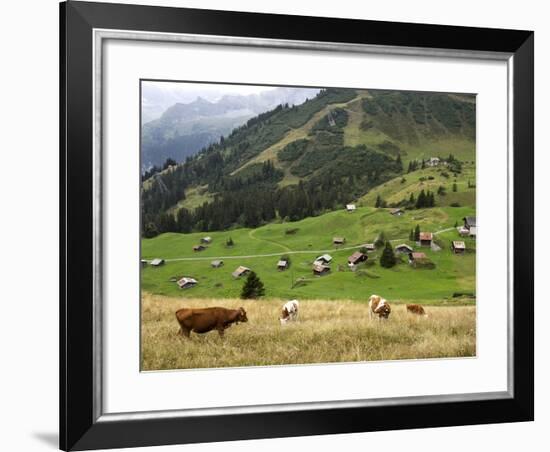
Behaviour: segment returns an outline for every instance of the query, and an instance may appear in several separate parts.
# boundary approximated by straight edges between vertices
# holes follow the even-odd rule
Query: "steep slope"
[[[153,225],[151,234],[178,229],[172,214],[182,212],[184,227],[179,230],[217,230],[235,226],[254,227],[277,218],[295,220],[322,213],[359,198],[403,173],[403,163],[421,157],[446,156],[452,153],[460,159],[475,160],[475,97],[466,95],[380,91],[330,88],[322,91],[314,98],[298,106],[280,106],[252,118],[216,143],[210,145],[184,164],[156,176],[154,180],[144,182],[142,202],[145,222]],[[202,205],[194,196],[206,201]]]

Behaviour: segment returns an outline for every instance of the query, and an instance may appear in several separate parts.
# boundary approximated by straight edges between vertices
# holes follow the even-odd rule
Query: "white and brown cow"
[[[290,300],[283,305],[281,314],[281,318],[279,318],[281,325],[288,323],[289,321],[293,321],[297,320],[298,314],[298,309],[299,305],[298,300]]]
[[[383,319],[387,320],[391,312],[391,308],[389,303],[383,298],[377,295],[372,294],[369,299],[369,316],[371,319],[375,316],[377,316],[379,320]]]

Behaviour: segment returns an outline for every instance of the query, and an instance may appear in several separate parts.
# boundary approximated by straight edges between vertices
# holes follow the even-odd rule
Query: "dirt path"
[[[262,241],[280,246],[284,249],[284,254],[317,254],[319,255],[327,253],[333,253],[337,251],[355,250],[367,244],[359,244],[335,249],[307,250],[294,251],[279,243],[263,239],[259,239],[254,236],[254,230],[249,232],[249,237],[255,240]],[[188,257],[165,259],[166,262],[191,261],[199,261],[231,259],[243,259],[263,257],[274,257],[279,256],[282,254],[280,253],[273,253],[249,255],[227,256],[194,257]],[[435,235],[455,229],[453,227],[440,230],[435,232],[434,235]],[[391,239],[390,242],[407,241],[408,238]]]

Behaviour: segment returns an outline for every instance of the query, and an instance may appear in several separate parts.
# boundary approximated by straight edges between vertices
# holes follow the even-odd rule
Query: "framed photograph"
[[[61,3],[61,154],[60,447],[66,451],[534,420],[533,296],[533,32],[82,2]]]

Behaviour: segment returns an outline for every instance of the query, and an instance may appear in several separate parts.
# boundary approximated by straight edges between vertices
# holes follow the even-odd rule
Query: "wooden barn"
[[[464,241],[453,241],[451,247],[454,253],[457,254],[462,254],[465,252],[466,246]]]
[[[394,216],[400,216],[404,214],[405,213],[403,209],[397,208],[395,208],[390,210],[390,214]]]
[[[142,268],[147,266],[148,263],[147,260],[143,259],[141,259],[140,264],[141,262],[141,266]]]
[[[196,252],[204,251],[206,248],[205,246],[201,245],[197,245],[193,246],[193,251]]]
[[[212,242],[212,238],[209,236],[205,237],[204,237],[200,239],[201,243],[206,244],[210,244]]]
[[[345,242],[346,241],[344,237],[333,237],[333,244],[336,245],[343,245]]]
[[[287,269],[288,267],[288,261],[283,259],[281,260],[279,260],[277,264],[277,268],[279,271],[283,271]]]
[[[458,226],[460,227],[457,227],[457,232],[458,230],[459,235],[463,237],[468,236],[470,231],[466,227],[462,226]]]
[[[355,211],[356,209],[356,205],[354,204],[347,204],[346,207],[347,212],[351,212],[350,213]]]
[[[431,246],[433,239],[433,234],[430,232],[420,232],[420,238],[419,236],[420,245],[423,246]]]
[[[476,217],[474,216],[468,216],[463,218],[464,225],[465,229],[466,227],[469,231],[473,226],[475,229],[476,225]]]
[[[187,289],[195,286],[198,282],[196,279],[188,277],[182,277],[181,279],[177,281],[178,286],[182,289]]]
[[[317,262],[315,262],[312,268],[313,274],[317,276],[321,276],[329,273],[331,268],[327,265],[322,264]]]
[[[475,226],[471,226],[469,230],[469,237],[474,238],[476,238],[477,232],[477,228]]]
[[[315,261],[324,264],[330,264],[330,263],[332,260],[332,256],[331,256],[328,254],[324,254],[324,255],[317,257]]]
[[[395,247],[395,252],[401,254],[408,254],[413,252],[413,248],[406,244],[400,244]]]
[[[165,264],[165,260],[164,259],[156,258],[151,261],[151,266],[156,267],[157,267],[161,266]]]
[[[223,260],[214,260],[211,262],[211,266],[214,268],[219,268],[224,265],[224,264]]]
[[[366,252],[374,252],[376,249],[375,245],[373,243],[370,243],[362,245],[362,248],[364,248],[368,251]]]
[[[239,266],[232,274],[233,277],[238,278],[249,273],[251,270],[248,268],[243,266]]]
[[[350,267],[355,266],[362,262],[366,261],[369,257],[367,255],[361,252],[357,251],[352,254],[348,259],[348,264]]]

